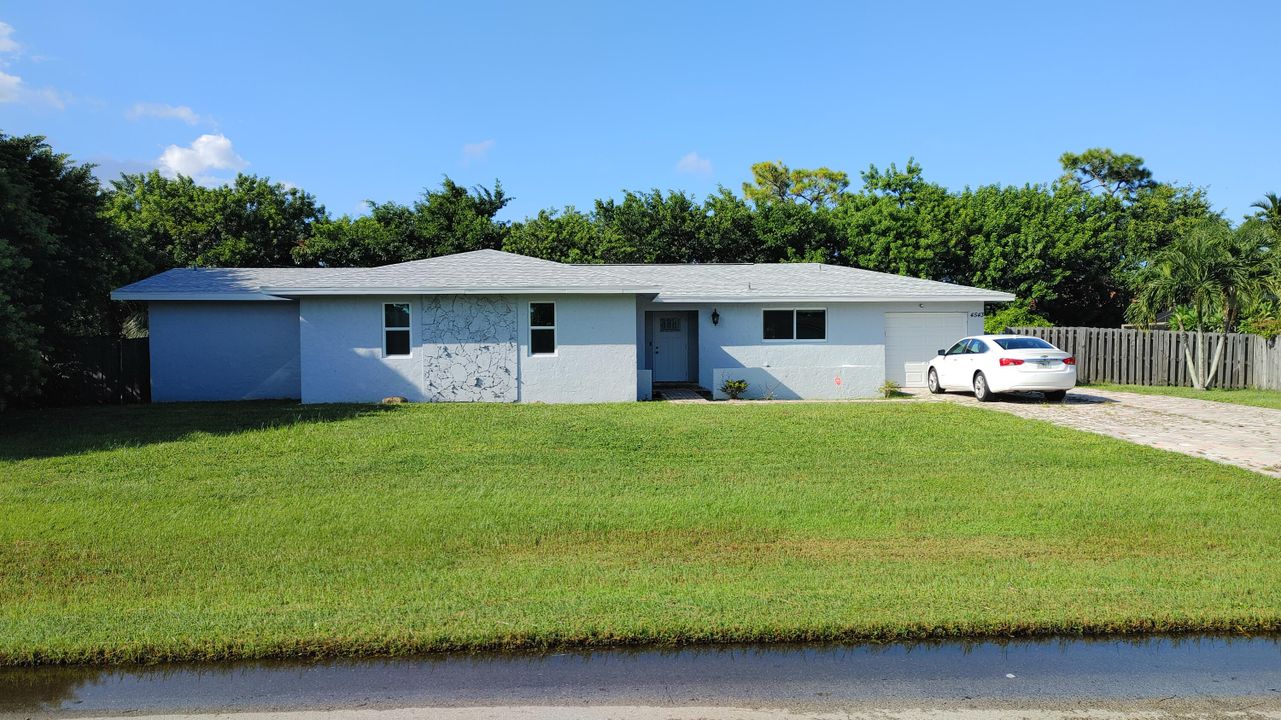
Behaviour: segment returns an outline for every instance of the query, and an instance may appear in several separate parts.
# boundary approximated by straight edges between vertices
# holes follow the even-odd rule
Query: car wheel
[[[1058,403],[1065,401],[1067,390],[1059,390],[1053,391],[1044,392],[1044,396],[1047,402]]]
[[[927,375],[927,387],[932,394],[940,394],[944,393],[944,389],[939,382],[936,370],[932,368],[930,368]]]
[[[994,395],[991,391],[987,383],[985,376],[981,371],[975,374],[973,386],[975,397],[979,402],[989,402],[994,399]]]

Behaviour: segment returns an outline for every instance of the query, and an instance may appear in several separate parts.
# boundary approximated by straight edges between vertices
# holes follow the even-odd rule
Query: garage
[[[936,355],[939,349],[945,349],[968,334],[968,318],[965,312],[937,313],[885,313],[885,370],[887,380],[895,381],[903,387],[924,387],[926,383],[926,371],[928,362]]]

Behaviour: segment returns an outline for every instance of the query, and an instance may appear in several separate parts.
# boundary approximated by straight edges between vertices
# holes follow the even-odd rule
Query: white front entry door
[[[682,382],[689,381],[689,338],[688,317],[683,313],[653,313],[653,380],[659,382]]]
[[[968,321],[966,312],[942,313],[921,312],[917,313],[885,313],[885,371],[886,379],[895,381],[903,387],[923,387],[926,383],[927,365],[940,349],[947,349],[968,334]]]

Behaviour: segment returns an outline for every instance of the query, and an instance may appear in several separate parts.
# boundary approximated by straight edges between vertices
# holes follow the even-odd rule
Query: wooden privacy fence
[[[41,401],[51,405],[112,404],[150,402],[149,357],[149,342],[148,338],[124,339],[105,337],[85,337],[70,340],[49,358],[50,374],[43,389]]]
[[[1078,380],[1083,383],[1102,382],[1122,384],[1165,386],[1189,386],[1190,382],[1183,346],[1187,342],[1195,358],[1195,334],[1164,330],[1146,330],[1074,327],[1018,327],[1008,329],[1013,333],[1038,337],[1077,357]],[[1225,337],[1221,363],[1211,386],[1225,388],[1249,388],[1281,390],[1281,342],[1254,335],[1234,333],[1206,333],[1206,363],[1211,356],[1219,337]]]

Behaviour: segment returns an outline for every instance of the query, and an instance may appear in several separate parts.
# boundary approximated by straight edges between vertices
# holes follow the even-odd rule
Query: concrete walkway
[[[677,403],[706,403],[710,402],[706,397],[693,388],[684,386],[674,386],[665,387],[659,386],[654,389],[655,396],[659,399]]]
[[[978,403],[971,394],[950,392],[936,397],[923,390],[912,391],[921,399],[962,403],[1030,418],[1233,465],[1281,478],[1281,410],[1176,397],[1079,388],[1069,393],[1067,401],[1061,404],[1046,403],[1037,393],[1005,396],[992,403]]]

